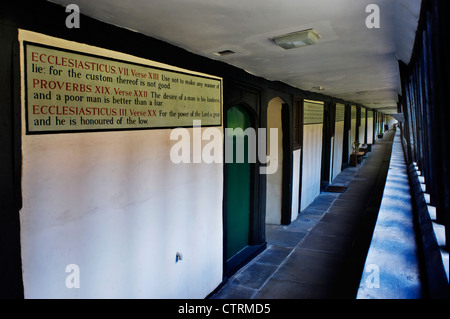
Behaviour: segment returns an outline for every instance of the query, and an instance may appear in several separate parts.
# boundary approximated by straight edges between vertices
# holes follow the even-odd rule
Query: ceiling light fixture
[[[288,50],[291,49],[316,44],[321,37],[321,35],[315,30],[311,28],[311,29],[304,30],[270,38],[273,42],[284,49]]]
[[[221,51],[214,53],[215,55],[222,56],[230,55],[235,53],[234,51],[230,50],[224,50],[222,51]]]
[[[372,91],[358,91],[360,92],[356,92],[356,94],[361,96],[365,95],[369,95],[372,94]]]

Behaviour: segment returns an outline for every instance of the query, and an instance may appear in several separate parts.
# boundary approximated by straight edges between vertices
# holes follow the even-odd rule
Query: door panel
[[[251,165],[248,161],[248,142],[245,137],[244,150],[244,163],[236,163],[236,138],[233,139],[233,163],[226,163],[226,179],[227,183],[226,187],[227,193],[227,239],[226,260],[228,260],[238,253],[243,249],[248,246],[249,242],[250,216],[250,171]],[[227,111],[227,128],[235,129],[238,128],[246,129],[251,126],[249,114],[242,107],[236,106]]]

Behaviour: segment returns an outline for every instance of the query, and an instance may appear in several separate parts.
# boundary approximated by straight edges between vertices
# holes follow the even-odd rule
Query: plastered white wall
[[[344,134],[344,123],[345,122],[341,121],[335,123],[335,134],[334,138],[333,157],[333,159],[332,180],[334,180],[341,171],[342,165],[343,148]]]
[[[373,133],[374,129],[373,122],[373,112],[371,111],[370,113],[372,117],[368,117],[367,126],[367,144],[373,144],[374,140],[373,139]]]
[[[359,140],[360,144],[363,144],[365,141],[365,135],[366,123],[365,112],[361,117],[361,124],[359,128]]]
[[[223,245],[222,206],[223,188],[223,164],[173,164],[170,159],[170,150],[175,141],[170,141],[170,130],[134,131],[33,135],[22,134],[23,165],[22,180],[23,207],[20,212],[22,259],[25,298],[204,298],[222,282]],[[122,54],[52,38],[20,30],[19,40],[27,40],[142,63],[147,61]],[[65,273],[68,264],[79,265],[80,288],[67,288],[66,280],[70,273]],[[183,260],[176,262],[176,252],[182,253]]]
[[[292,197],[292,204],[291,217],[291,221],[293,221],[297,219],[300,207],[300,197],[299,193],[300,189],[300,175],[301,149],[300,149],[293,151],[293,174]]]
[[[320,193],[321,164],[322,152],[322,138],[323,124],[304,125],[303,152],[302,182],[301,199],[301,211],[308,207]]]
[[[387,116],[386,123],[389,127],[389,130],[393,129],[393,125],[398,122],[395,118],[391,116]]]
[[[267,149],[270,150],[270,128],[278,128],[278,147],[276,147],[278,159],[278,168],[275,174],[267,174],[266,215],[266,223],[281,225],[282,199],[282,195],[283,151],[282,108],[283,100],[277,97],[269,101],[267,113],[267,137]],[[269,155],[272,157],[275,155],[271,154]]]
[[[355,142],[356,136],[356,117],[354,120],[352,117],[351,122],[351,127],[349,137],[349,158],[349,162],[350,160],[350,155],[351,155],[353,151],[352,152],[353,143]],[[357,108],[355,106],[351,106],[352,111],[353,110]]]

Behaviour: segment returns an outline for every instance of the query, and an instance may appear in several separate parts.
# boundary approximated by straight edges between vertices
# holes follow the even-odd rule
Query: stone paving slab
[[[273,278],[267,284],[264,289],[260,291],[255,295],[255,299],[274,299],[274,295],[278,296],[278,299],[325,299],[329,294],[329,288],[325,287],[318,287],[317,285],[313,285],[305,283],[297,282],[292,281],[280,280]]]
[[[266,228],[267,244],[285,247],[289,247],[293,248],[301,241],[306,234],[305,232],[288,231],[281,226],[270,225]]]
[[[301,245],[302,248],[311,250],[316,251],[338,254],[343,255],[348,255],[351,249],[352,243],[352,239],[344,236],[329,235],[323,234],[311,233],[304,239]]]
[[[263,254],[261,254],[257,258],[257,262],[262,263],[279,266],[281,264],[292,251],[292,249],[284,247],[270,245]]]
[[[293,252],[280,267],[273,276],[274,279],[291,281],[326,287],[336,280],[336,278],[344,262],[344,258],[336,254],[319,251],[315,251],[298,247]]]

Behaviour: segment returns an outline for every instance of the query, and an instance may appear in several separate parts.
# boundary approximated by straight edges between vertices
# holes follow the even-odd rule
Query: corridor
[[[394,131],[390,130],[385,136],[374,145],[361,164],[356,167],[350,167],[341,172],[331,185],[348,187],[344,194],[330,193],[323,191],[308,208],[301,212],[296,220],[288,226],[266,225],[266,233],[268,246],[266,250],[231,277],[225,285],[210,297],[214,299],[330,299],[335,298],[354,299],[357,293],[366,257],[382,196],[391,154]]]
[[[0,3],[0,281],[0,298],[37,299],[193,299],[220,302],[225,299],[279,299],[448,298],[448,272],[450,192],[449,88],[450,72],[450,1],[438,0],[246,0],[242,1],[128,0],[15,0]],[[415,292],[402,293],[403,284],[414,286]],[[407,265],[414,264],[406,271],[397,265]]]

